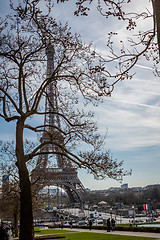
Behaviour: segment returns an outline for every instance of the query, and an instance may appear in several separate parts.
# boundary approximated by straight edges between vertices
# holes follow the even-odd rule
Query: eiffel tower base
[[[36,168],[33,172],[32,176],[32,180],[35,181],[39,178],[38,183],[37,181],[39,189],[41,189],[45,187],[46,186],[54,186],[61,187],[67,194],[71,203],[73,204],[77,203],[81,205],[84,203],[84,195],[86,195],[86,191],[83,185],[79,179],[77,175],[77,171],[74,169],[70,169],[52,168]]]

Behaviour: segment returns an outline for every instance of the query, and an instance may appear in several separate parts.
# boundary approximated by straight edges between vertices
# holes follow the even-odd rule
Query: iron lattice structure
[[[46,144],[41,151],[41,154],[38,160],[36,168],[33,175],[34,179],[40,175],[41,182],[39,186],[47,186],[52,185],[63,188],[67,193],[71,203],[83,203],[83,195],[86,194],[86,190],[81,182],[78,177],[76,169],[69,164],[67,164],[67,160],[65,159],[62,154],[55,154],[56,162],[57,167],[53,168],[48,168],[47,165],[49,158],[49,154],[44,154],[50,152],[57,152],[61,153],[62,150],[56,146],[51,144]],[[61,127],[59,115],[57,114],[58,110],[57,87],[57,81],[52,79],[52,80],[49,84],[46,89],[45,111],[45,115],[44,124],[44,129],[43,134],[40,140],[42,143],[49,140],[50,136],[56,141],[63,146],[64,144],[64,140],[60,130]],[[49,79],[52,75],[54,70],[54,50],[53,45],[49,44],[46,50],[47,60],[47,76]]]

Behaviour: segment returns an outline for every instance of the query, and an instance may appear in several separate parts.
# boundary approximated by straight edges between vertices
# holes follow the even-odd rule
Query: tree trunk
[[[155,13],[155,17],[157,32],[157,39],[158,41],[159,55],[160,58],[160,0],[154,0],[154,6],[155,10],[154,8]]]
[[[14,226],[13,224],[14,236],[17,237],[18,237],[18,206],[16,210],[15,208],[14,217]],[[17,205],[18,205],[18,204],[17,203]]]
[[[33,240],[33,223],[32,206],[32,202],[31,185],[29,177],[29,173],[26,165],[26,161],[24,153],[23,139],[23,135],[24,123],[25,119],[20,118],[17,123],[16,132],[16,148],[17,164],[19,172],[20,190],[20,231],[19,240]]]
[[[31,190],[31,186],[29,178],[29,174],[25,164],[19,169],[20,183],[20,191],[21,189],[20,198],[20,238],[18,239],[23,240],[32,240],[33,238],[33,224],[32,205],[32,201]]]

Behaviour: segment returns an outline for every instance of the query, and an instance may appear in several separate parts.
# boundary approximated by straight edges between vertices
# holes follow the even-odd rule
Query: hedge
[[[140,227],[140,224],[138,227],[130,226],[117,226],[116,225],[115,230],[120,231],[127,231],[142,232],[149,232],[160,233],[160,228],[156,227]],[[92,229],[103,230],[107,230],[107,227],[105,226],[92,226]],[[82,226],[77,225],[73,225],[72,228],[76,228],[87,229],[90,227],[86,225]],[[70,226],[65,226],[65,228],[70,228]]]
[[[137,226],[133,227],[135,226],[117,226],[116,225],[115,230],[120,231],[127,231],[142,232],[147,232],[160,233],[160,228],[158,227],[140,227],[140,224],[137,228]],[[94,226],[93,224],[92,229],[103,230],[107,230],[107,227],[105,226]],[[87,225],[83,225],[81,226],[77,225],[73,225],[72,228],[76,228],[87,229],[90,227]],[[58,228],[61,226],[49,225],[48,224],[48,228]],[[62,228],[70,228],[70,226],[69,225],[66,225]]]
[[[58,235],[52,234],[47,235],[45,234],[46,235],[35,236],[34,238],[35,240],[39,240],[52,239],[58,239],[65,238],[65,236]]]

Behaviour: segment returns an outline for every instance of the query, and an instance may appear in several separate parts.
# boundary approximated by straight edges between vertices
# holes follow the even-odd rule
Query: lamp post
[[[122,223],[122,214],[120,212],[120,223]]]
[[[133,212],[133,224],[135,227],[135,209],[134,205],[132,206]]]
[[[112,220],[112,208],[110,208],[110,214]]]
[[[48,206],[47,211],[49,211],[50,205],[50,189],[48,185]]]

